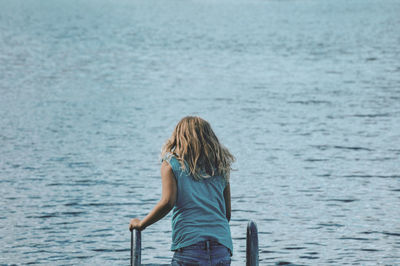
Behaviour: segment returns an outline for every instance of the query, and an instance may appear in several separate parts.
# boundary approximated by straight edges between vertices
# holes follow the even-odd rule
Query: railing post
[[[141,233],[139,230],[133,229],[131,232],[131,252],[130,265],[133,266],[140,266],[141,264]]]
[[[248,225],[247,226],[246,249],[246,266],[258,266],[259,264],[259,256],[258,237],[258,233],[257,226],[254,221],[249,221]]]

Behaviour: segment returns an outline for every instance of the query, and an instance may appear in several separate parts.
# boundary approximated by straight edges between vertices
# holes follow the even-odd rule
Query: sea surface
[[[179,120],[186,115],[198,115],[209,121],[222,142],[237,158],[231,178],[233,212],[231,226],[234,245],[233,265],[244,265],[247,220],[254,220],[259,227],[260,266],[289,263],[297,265],[400,265],[400,0],[375,0],[217,0],[117,0],[0,0],[0,265],[129,265],[130,237],[128,225],[131,218],[145,216],[160,199],[161,187],[159,154],[162,146]],[[168,264],[170,260],[171,226],[170,215],[143,231],[142,263]]]

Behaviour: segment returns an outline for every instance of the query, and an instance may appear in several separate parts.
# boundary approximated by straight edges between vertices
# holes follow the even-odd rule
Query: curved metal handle
[[[259,264],[259,257],[258,236],[258,232],[256,223],[252,221],[249,221],[248,224],[247,228],[246,247],[246,266],[258,266]]]
[[[141,264],[141,233],[139,230],[133,229],[131,232],[131,246],[130,265],[133,266],[140,266]]]

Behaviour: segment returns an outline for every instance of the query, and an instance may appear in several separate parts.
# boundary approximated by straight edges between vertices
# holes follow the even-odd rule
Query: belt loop
[[[206,250],[209,251],[210,249],[210,242],[208,239],[206,242]]]

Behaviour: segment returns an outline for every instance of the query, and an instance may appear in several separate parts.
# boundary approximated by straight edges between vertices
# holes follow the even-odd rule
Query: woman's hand
[[[129,226],[129,230],[132,231],[134,229],[136,229],[140,231],[142,230],[141,220],[137,218],[135,218],[131,220]]]

